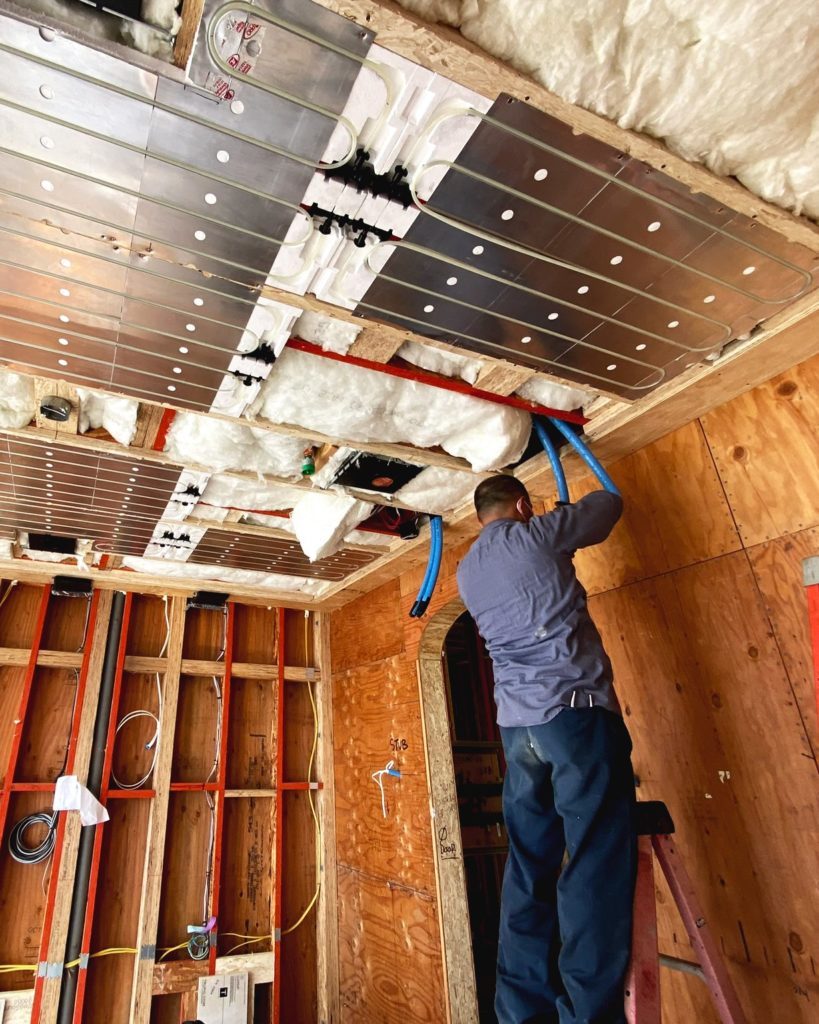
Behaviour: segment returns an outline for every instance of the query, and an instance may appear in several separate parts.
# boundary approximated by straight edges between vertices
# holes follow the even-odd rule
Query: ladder
[[[746,1019],[688,875],[672,839],[674,824],[664,802],[637,803],[638,861],[631,960],[625,986],[625,1009],[628,1024],[661,1024],[659,966],[694,974],[706,982],[721,1024],[746,1024]],[[698,963],[658,954],[657,923],[654,882],[654,857],[662,869],[687,931],[692,946],[698,957]]]

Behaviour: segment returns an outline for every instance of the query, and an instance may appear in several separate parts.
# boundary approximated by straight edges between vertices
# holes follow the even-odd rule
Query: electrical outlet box
[[[204,1024],[248,1024],[248,996],[249,986],[247,973],[231,973],[203,977],[199,979],[197,1007],[197,1018]]]

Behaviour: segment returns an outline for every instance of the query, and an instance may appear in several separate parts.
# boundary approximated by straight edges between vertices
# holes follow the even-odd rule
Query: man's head
[[[480,483],[473,494],[477,516],[483,526],[497,519],[513,519],[527,524],[533,514],[533,511],[529,495],[524,485],[516,478],[509,475],[499,475],[488,478]]]

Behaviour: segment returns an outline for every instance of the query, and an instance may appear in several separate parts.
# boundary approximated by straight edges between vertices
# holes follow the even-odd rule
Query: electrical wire
[[[124,790],[134,790],[142,788],[152,774],[155,766],[158,752],[158,744],[161,728],[163,704],[160,672],[155,672],[155,679],[158,705],[156,714],[146,709],[137,709],[125,715],[116,726],[115,737],[130,722],[143,718],[151,719],[155,724],[154,736],[145,745],[145,750],[152,750],[152,758],[147,772],[138,780],[130,782],[124,782],[117,777],[112,764],[111,771],[111,777],[118,788]],[[165,638],[161,649],[157,657],[162,658],[168,649],[170,635],[170,626],[167,596],[163,596],[166,631]]]

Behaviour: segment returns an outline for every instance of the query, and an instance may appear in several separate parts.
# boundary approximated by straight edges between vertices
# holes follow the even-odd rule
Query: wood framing
[[[428,786],[430,794],[431,829],[437,879],[438,903],[442,940],[448,1009],[448,1024],[478,1024],[479,1018],[458,804],[449,720],[442,663],[444,646],[449,629],[465,609],[461,601],[456,599],[439,610],[427,624],[419,649],[418,674]]]
[[[161,720],[152,784],[155,793],[151,804],[136,944],[138,952],[134,970],[130,1018],[131,1024],[149,1024],[150,1017],[158,919],[166,836],[166,828],[181,668],[185,623],[186,600],[180,596],[172,599],[170,614],[170,634],[166,667],[163,675]]]

